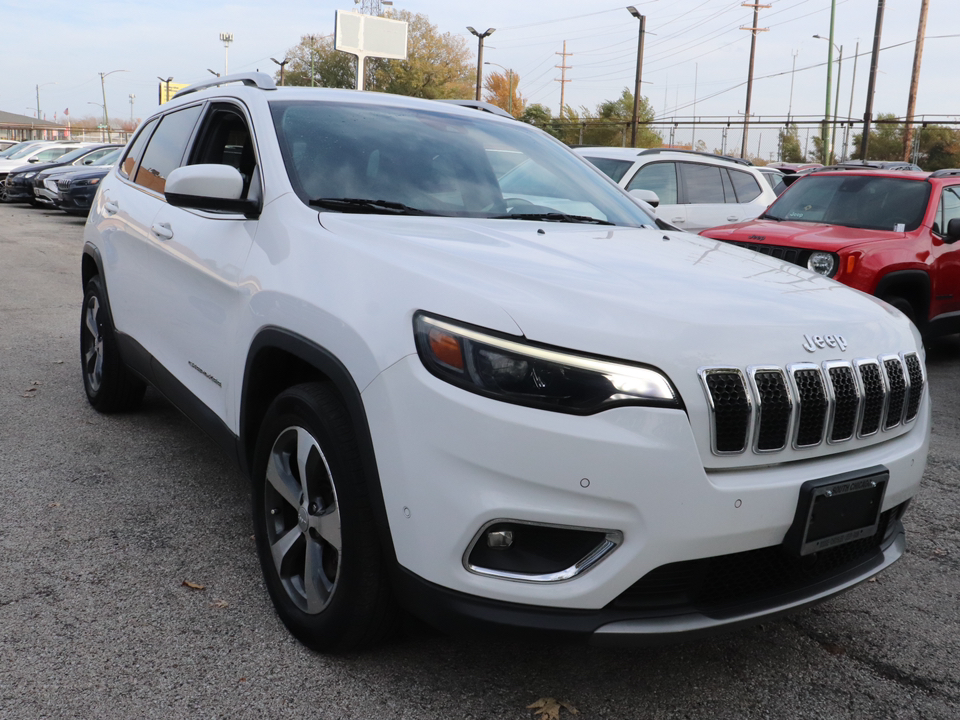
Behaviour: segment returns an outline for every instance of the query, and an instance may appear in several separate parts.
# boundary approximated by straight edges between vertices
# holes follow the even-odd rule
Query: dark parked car
[[[78,215],[85,215],[89,214],[92,203],[98,189],[100,181],[110,172],[111,167],[97,167],[83,172],[64,174],[58,178],[59,199],[56,205],[69,214]]]
[[[33,189],[33,180],[39,172],[56,167],[91,165],[99,159],[122,146],[117,144],[98,144],[85,146],[69,152],[54,160],[15,168],[7,176],[4,183],[4,199],[9,202],[29,202],[33,204],[38,204]]]
[[[107,170],[116,163],[122,151],[122,147],[117,147],[102,157],[88,164],[84,163],[76,166],[65,166],[50,168],[40,172],[33,178],[33,191],[35,200],[44,203],[49,203],[55,206],[59,206],[60,196],[58,181],[66,177],[77,174],[88,174],[92,171]]]

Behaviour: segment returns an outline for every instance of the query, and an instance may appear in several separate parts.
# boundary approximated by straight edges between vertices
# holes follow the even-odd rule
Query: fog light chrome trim
[[[504,518],[498,518],[484,524],[469,543],[462,557],[462,564],[467,571],[477,575],[510,581],[539,584],[565,582],[581,576],[607,558],[623,541],[622,531],[598,528],[545,523]],[[476,544],[486,538],[487,530],[492,526],[505,523],[577,531],[603,533],[605,537],[597,546],[578,561],[566,569],[554,573],[542,574],[528,574],[491,569],[471,564],[469,558]]]

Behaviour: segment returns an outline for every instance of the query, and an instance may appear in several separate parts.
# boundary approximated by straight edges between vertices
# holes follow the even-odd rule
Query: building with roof
[[[69,125],[37,119],[29,116],[11,113],[0,110],[0,138],[22,141],[36,139],[49,140],[68,139],[71,135]]]

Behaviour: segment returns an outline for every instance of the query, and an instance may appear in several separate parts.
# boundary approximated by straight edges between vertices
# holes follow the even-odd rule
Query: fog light
[[[508,549],[513,543],[513,530],[497,530],[488,532],[486,536],[487,547],[494,549]]]
[[[558,582],[576,577],[600,562],[622,543],[622,533],[615,530],[554,525],[526,521],[498,520],[486,524],[474,537],[463,556],[464,567],[472,573],[522,582]]]

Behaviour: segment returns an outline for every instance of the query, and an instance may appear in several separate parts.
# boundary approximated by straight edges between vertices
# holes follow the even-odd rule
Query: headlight
[[[35,172],[28,172],[23,175],[24,179],[29,179],[33,177],[38,173]]]
[[[77,180],[73,182],[74,185],[79,186],[85,186],[94,185],[98,184],[101,179],[102,178],[96,177],[95,178],[83,179]]]
[[[591,414],[618,405],[637,405],[682,408],[682,402],[670,381],[656,369],[573,353],[498,336],[486,331],[471,329],[419,313],[414,317],[414,328],[418,353],[426,368],[437,377],[466,390],[502,401],[544,409],[577,414]]]
[[[816,251],[811,253],[807,261],[807,268],[817,273],[831,278],[835,274],[837,267],[837,263],[836,256],[832,253],[820,251]]]

